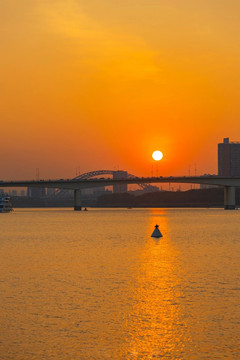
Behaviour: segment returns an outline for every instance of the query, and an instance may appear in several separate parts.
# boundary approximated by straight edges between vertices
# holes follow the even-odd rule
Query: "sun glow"
[[[158,151],[154,151],[152,155],[152,158],[156,161],[160,161],[163,157],[163,156],[162,152],[157,150]]]

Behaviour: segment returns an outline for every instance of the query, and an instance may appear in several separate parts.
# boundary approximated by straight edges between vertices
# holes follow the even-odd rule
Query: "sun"
[[[163,157],[163,155],[161,151],[157,150],[152,153],[152,158],[156,161],[160,161]]]

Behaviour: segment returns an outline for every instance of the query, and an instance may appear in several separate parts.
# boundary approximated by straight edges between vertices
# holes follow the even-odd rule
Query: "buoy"
[[[163,236],[158,228],[159,228],[159,225],[155,225],[155,228],[151,236],[152,237],[158,238],[163,237]]]

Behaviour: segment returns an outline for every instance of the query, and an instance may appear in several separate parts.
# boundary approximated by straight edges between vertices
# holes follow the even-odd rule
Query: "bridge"
[[[240,187],[240,177],[229,177],[213,175],[205,175],[203,176],[186,176],[172,177],[174,176],[166,177],[130,177],[122,179],[106,178],[82,178],[81,176],[73,179],[41,180],[23,181],[0,181],[0,187],[41,187],[74,190],[74,210],[81,210],[82,205],[81,202],[81,190],[86,189],[107,186],[129,184],[174,183],[178,183],[201,184],[221,186],[224,187],[224,208],[227,210],[235,209],[236,207],[235,191],[236,187]]]
[[[136,176],[128,173],[127,171],[117,170],[96,170],[98,171],[93,171],[81,174],[72,179],[73,180],[84,180],[91,179],[95,177],[105,175],[109,175],[113,176],[113,179],[119,179],[136,178]],[[150,192],[157,191],[156,187],[146,183],[138,183],[139,187],[144,190],[148,192]],[[58,191],[54,194],[58,196],[58,197],[64,195],[64,190],[62,189],[58,189]],[[119,187],[115,190],[120,190]],[[66,188],[65,191],[66,193]]]

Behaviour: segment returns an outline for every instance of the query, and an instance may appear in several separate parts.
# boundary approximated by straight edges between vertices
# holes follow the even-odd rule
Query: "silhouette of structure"
[[[84,173],[73,178],[72,180],[88,180],[93,179],[97,177],[107,175],[111,175],[114,180],[121,180],[134,179],[136,176],[128,173],[127,171],[119,170],[118,171],[112,170],[95,170],[97,171],[93,171],[86,173]],[[128,185],[129,184],[126,183],[122,184],[114,184],[113,187],[113,193],[123,193],[128,191]],[[150,184],[142,183],[138,184],[140,188],[146,192],[152,192],[159,191],[159,187],[151,185]],[[68,194],[68,190],[61,189],[57,189],[53,195],[59,197],[63,197]],[[102,180],[105,178],[101,177],[100,179]]]
[[[81,210],[81,191],[85,189],[111,186],[118,184],[136,184],[141,185],[145,184],[168,183],[179,183],[202,184],[222,186],[224,187],[224,205],[225,209],[235,209],[236,204],[235,193],[235,188],[240,186],[240,176],[234,176],[205,175],[201,176],[185,176],[175,177],[171,176],[167,177],[129,177],[126,179],[101,178],[79,179],[68,179],[46,180],[35,180],[13,181],[6,181],[0,180],[0,188],[19,187],[54,188],[70,190],[74,191],[74,210]]]
[[[219,143],[218,146],[218,175],[221,176],[240,176],[240,142],[231,142],[230,143],[229,138],[223,138],[223,143]]]
[[[39,188],[33,187],[28,187],[27,190],[27,196],[30,197],[34,197],[38,198],[43,197],[46,195],[46,191],[45,187],[37,187]]]
[[[128,190],[127,184],[115,184],[117,185],[113,185],[113,193],[126,193]],[[127,179],[128,177],[128,173],[129,172],[120,170],[118,171],[114,171],[113,174],[113,179]]]

